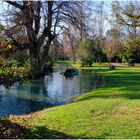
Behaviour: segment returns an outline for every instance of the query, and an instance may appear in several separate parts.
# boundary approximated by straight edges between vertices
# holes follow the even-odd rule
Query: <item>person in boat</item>
[[[70,68],[67,68],[65,72],[66,73],[70,73]]]
[[[65,71],[66,74],[69,70],[68,67]]]
[[[74,71],[71,69],[71,68],[67,68],[65,72],[66,73],[70,73]]]
[[[76,71],[72,68],[71,71],[72,72]]]

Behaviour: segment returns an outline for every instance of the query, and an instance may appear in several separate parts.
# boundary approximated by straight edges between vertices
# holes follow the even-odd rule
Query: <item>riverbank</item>
[[[105,86],[84,94],[77,98],[73,103],[61,106],[51,108],[40,111],[32,114],[20,116],[12,116],[8,118],[5,118],[0,121],[0,129],[3,130],[0,134],[1,138],[87,138],[140,138],[140,126],[139,128],[140,119],[139,121],[140,113],[140,68],[135,67],[126,68],[128,67],[119,67],[114,70],[109,70],[105,63],[101,65],[96,65],[93,67],[85,67],[81,69],[88,70],[95,72],[99,72],[103,74],[105,78]],[[10,127],[7,127],[7,123]]]

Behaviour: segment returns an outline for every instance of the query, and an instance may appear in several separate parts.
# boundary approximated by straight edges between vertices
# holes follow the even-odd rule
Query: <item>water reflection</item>
[[[48,107],[56,105],[61,105],[67,103],[69,103],[74,98],[78,96],[82,93],[90,90],[101,84],[97,82],[102,81],[98,79],[102,76],[95,74],[94,74],[90,72],[86,73],[87,72],[82,72],[77,76],[70,78],[67,79],[62,75],[59,72],[63,70],[58,69],[60,70],[56,70],[53,74],[47,75],[43,78],[38,79],[36,80],[32,80],[28,82],[21,85],[19,83],[15,83],[14,86],[11,87],[7,89],[2,84],[0,87],[0,116],[6,116],[12,114],[24,114],[35,111],[41,109],[45,107]]]

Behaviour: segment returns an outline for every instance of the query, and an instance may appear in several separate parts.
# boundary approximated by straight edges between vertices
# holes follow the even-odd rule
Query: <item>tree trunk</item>
[[[32,76],[37,77],[41,75],[44,69],[44,65],[40,58],[39,53],[40,53],[38,44],[36,42],[32,42],[34,43],[30,44],[30,58],[31,72]]]
[[[41,75],[44,69],[44,64],[40,61],[38,57],[35,56],[37,55],[33,53],[32,54],[30,49],[30,51],[30,60],[31,70],[31,74],[36,77],[37,76]]]
[[[31,53],[30,57],[31,71],[32,75],[37,76],[41,75],[44,69],[44,67],[43,63],[39,61],[37,57],[36,57],[32,54]]]
[[[51,43],[52,42],[48,42],[44,47],[44,49],[41,57],[40,54],[40,48],[39,44],[35,43],[34,44],[30,46],[30,60],[31,68],[31,72],[34,77],[39,77],[46,74],[50,69],[53,70],[50,68],[51,67],[46,65],[49,59],[48,54],[49,56],[49,50]]]

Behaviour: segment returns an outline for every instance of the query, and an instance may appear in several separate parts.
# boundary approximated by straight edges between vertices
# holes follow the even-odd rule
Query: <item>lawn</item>
[[[17,131],[16,129],[20,130],[20,135],[18,131],[16,138],[23,138],[21,137],[28,138],[132,138],[140,138],[140,125],[139,127],[140,121],[140,68],[136,67],[119,67],[114,70],[109,70],[105,65],[101,66],[97,65],[90,68],[88,67],[81,68],[87,70],[92,70],[92,72],[99,72],[103,74],[104,80],[104,86],[90,92],[84,94],[79,97],[72,103],[65,105],[42,110],[42,111],[27,115],[23,116],[13,116],[6,119],[2,119],[0,125],[0,127],[4,127],[7,125],[1,125],[8,123],[10,127],[12,125],[16,126],[11,128],[15,130],[10,129],[7,133],[6,129],[2,131],[1,137],[3,136],[3,132],[5,132],[4,136],[8,135],[8,138],[12,137],[12,133]]]

